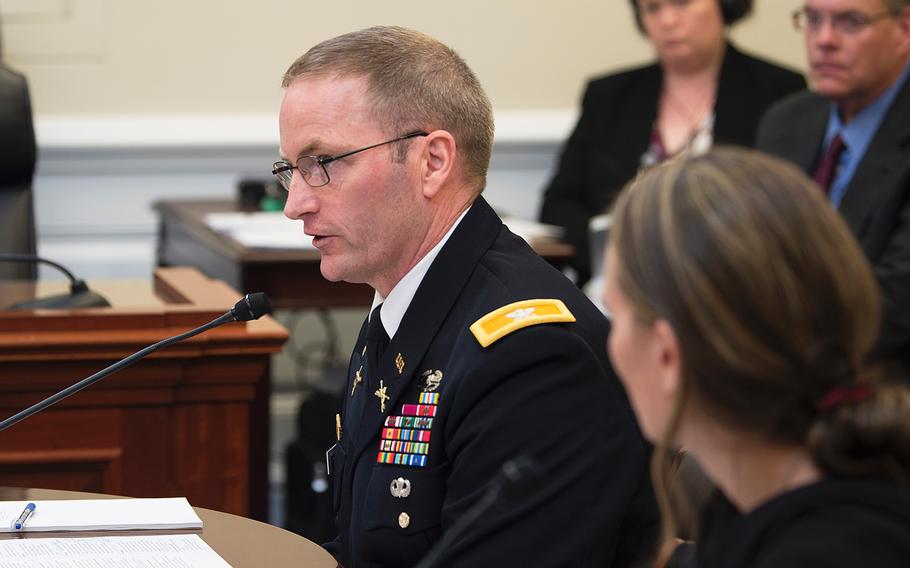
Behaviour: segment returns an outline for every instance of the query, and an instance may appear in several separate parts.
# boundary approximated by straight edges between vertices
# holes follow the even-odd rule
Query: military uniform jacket
[[[505,462],[523,453],[536,461],[543,480],[519,500],[494,506],[448,549],[440,566],[625,566],[625,548],[640,549],[639,537],[654,528],[646,449],[627,400],[606,358],[607,321],[568,280],[535,254],[524,241],[510,232],[482,198],[478,198],[441,250],[418,289],[375,372],[367,374],[355,389],[352,380],[361,367],[365,330],[361,334],[352,357],[342,413],[342,435],[331,455],[334,501],[341,536],[326,546],[346,568],[408,566],[417,563],[455,522],[482,497]],[[538,298],[561,299],[577,321],[524,326],[483,347],[469,329],[476,320],[512,302]],[[385,409],[381,410],[380,383],[385,387]]]

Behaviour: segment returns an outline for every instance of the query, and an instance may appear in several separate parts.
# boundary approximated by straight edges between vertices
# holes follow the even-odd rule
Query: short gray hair
[[[492,107],[476,76],[456,52],[428,35],[401,27],[372,27],[339,36],[322,42],[297,59],[284,74],[282,84],[285,88],[298,79],[306,77],[364,77],[368,83],[368,91],[373,103],[373,116],[392,137],[419,129],[429,130],[442,129],[451,133],[463,158],[466,179],[478,193],[484,189],[493,144],[494,130]]]

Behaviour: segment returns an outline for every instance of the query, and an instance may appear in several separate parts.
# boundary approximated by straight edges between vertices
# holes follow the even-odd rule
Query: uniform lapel
[[[864,234],[873,212],[894,189],[899,180],[905,175],[910,164],[910,79],[901,89],[884,118],[856,171],[840,204],[839,211],[853,231],[859,237]]]
[[[359,372],[362,382],[364,364],[364,348],[366,341],[366,332],[368,325],[368,319],[366,319],[362,326],[349,364],[347,381],[343,396],[342,412],[343,428],[343,436],[349,436],[352,444],[356,443],[356,439],[362,436],[360,432],[360,418],[363,414],[365,403],[363,393],[355,391],[368,389],[367,385],[361,382],[354,384],[355,377]]]
[[[502,229],[502,222],[482,197],[477,199],[442,249],[425,276],[403,318],[398,330],[386,349],[378,365],[376,381],[382,380],[386,388],[385,412],[381,412],[379,399],[371,390],[359,428],[361,434],[355,441],[354,460],[375,441],[386,417],[394,411],[402,394],[412,380],[425,353],[482,255],[488,250]],[[399,373],[399,363],[404,363]]]

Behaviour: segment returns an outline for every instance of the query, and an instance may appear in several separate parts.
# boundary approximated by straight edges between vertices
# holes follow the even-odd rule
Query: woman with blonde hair
[[[753,151],[726,148],[659,166],[633,182],[618,198],[606,260],[604,300],[613,320],[608,349],[646,435],[659,444],[653,469],[659,482],[667,467],[666,450],[682,447],[693,453],[719,490],[702,509],[694,563],[703,567],[907,566],[910,561],[910,389],[881,379],[865,365],[880,328],[880,299],[872,272],[845,224],[808,178],[791,165]]]

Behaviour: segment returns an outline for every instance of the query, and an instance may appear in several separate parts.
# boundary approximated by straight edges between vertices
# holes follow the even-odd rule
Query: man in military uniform
[[[512,498],[496,500],[440,553],[439,566],[626,566],[651,535],[653,510],[647,474],[647,453],[626,398],[605,356],[608,323],[572,284],[508,230],[481,196],[492,149],[493,125],[491,105],[473,73],[453,50],[422,34],[401,28],[371,28],[322,42],[293,63],[284,77],[285,96],[280,110],[281,159],[272,171],[289,192],[285,214],[299,220],[321,254],[321,273],[331,281],[366,282],[376,290],[373,309],[357,340],[337,429],[338,442],[328,454],[340,536],[327,546],[346,568],[414,565],[496,484],[503,464],[523,455],[536,464],[541,480]]]

